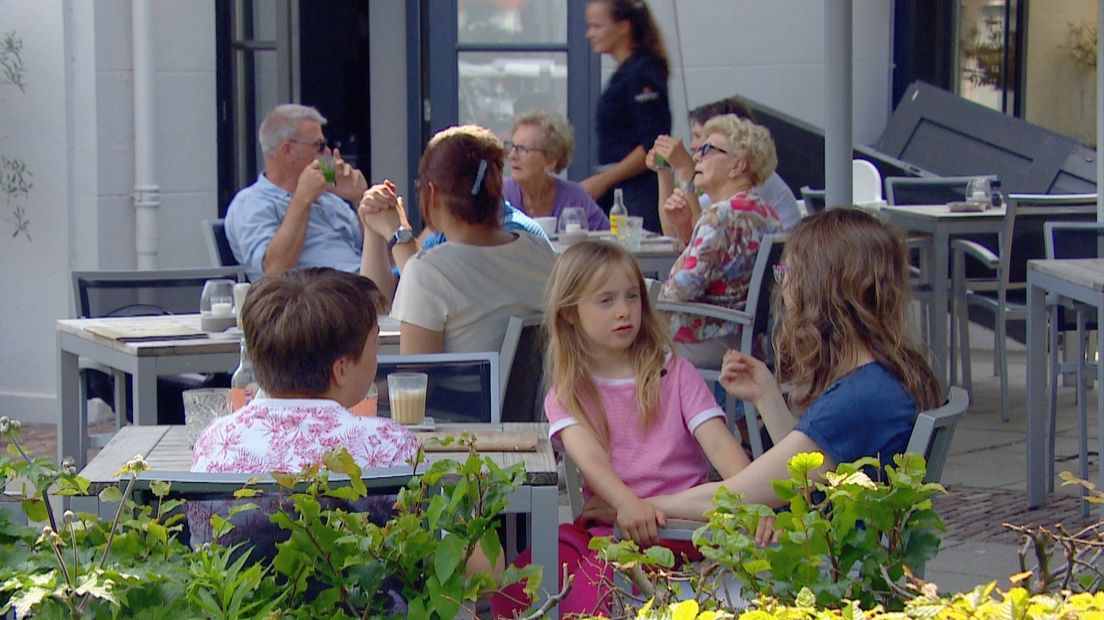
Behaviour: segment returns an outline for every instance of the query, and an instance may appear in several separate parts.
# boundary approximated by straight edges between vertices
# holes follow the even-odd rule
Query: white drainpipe
[[[135,244],[138,269],[157,269],[158,241],[157,213],[160,203],[160,191],[156,181],[153,58],[152,0],[132,0],[133,76],[134,101],[135,183],[133,196],[135,211]]]

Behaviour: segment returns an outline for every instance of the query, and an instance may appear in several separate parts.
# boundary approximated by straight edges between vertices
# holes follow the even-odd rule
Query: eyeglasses
[[[534,151],[543,153],[547,153],[546,149],[526,146],[506,141],[504,145],[508,154],[511,154],[516,151],[519,155],[523,157]]]
[[[789,271],[789,267],[782,263],[775,263],[772,267],[775,283],[781,285],[784,283],[786,276]]]
[[[320,153],[324,152],[327,147],[327,143],[326,139],[322,138],[314,141],[305,141],[294,139],[288,139],[289,142],[311,146],[312,146]]]
[[[710,152],[715,151],[728,155],[732,155],[729,151],[709,143],[704,143],[697,149],[696,153],[700,159],[704,159]]]

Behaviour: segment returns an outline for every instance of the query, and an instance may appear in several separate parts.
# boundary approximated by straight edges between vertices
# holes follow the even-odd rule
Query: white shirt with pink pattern
[[[362,468],[401,466],[414,456],[418,443],[410,431],[389,419],[355,416],[337,402],[327,399],[280,399],[268,398],[255,400],[233,414],[216,419],[203,430],[194,447],[192,471],[227,473],[299,472],[306,466],[322,462],[323,455],[344,446]]]

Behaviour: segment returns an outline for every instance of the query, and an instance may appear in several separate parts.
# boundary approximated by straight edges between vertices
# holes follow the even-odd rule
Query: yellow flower
[[[699,606],[695,600],[686,600],[670,606],[672,620],[694,620],[698,617]]]

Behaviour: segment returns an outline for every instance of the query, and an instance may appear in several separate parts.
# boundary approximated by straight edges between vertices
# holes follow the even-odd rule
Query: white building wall
[[[133,191],[134,179],[134,144],[130,0],[0,0],[0,32],[15,31],[24,42],[23,57],[28,73],[26,94],[0,86],[0,152],[23,158],[35,176],[27,209],[32,241],[11,238],[11,223],[0,221],[0,328],[0,413],[31,421],[54,421],[57,417],[55,320],[71,316],[69,270],[135,267]],[[184,0],[149,0],[154,3],[157,172],[162,201],[158,216],[161,268],[206,266],[208,261],[199,221],[217,216],[216,189],[215,21],[213,3]]]
[[[737,93],[823,128],[825,115],[824,97],[824,3],[810,0],[649,0],[649,4],[662,30],[673,68],[670,84],[672,109],[677,135],[688,135],[686,112],[690,108]],[[857,142],[874,143],[884,128],[890,112],[893,4],[887,0],[853,0],[854,135]],[[604,74],[613,67],[603,64]]]

